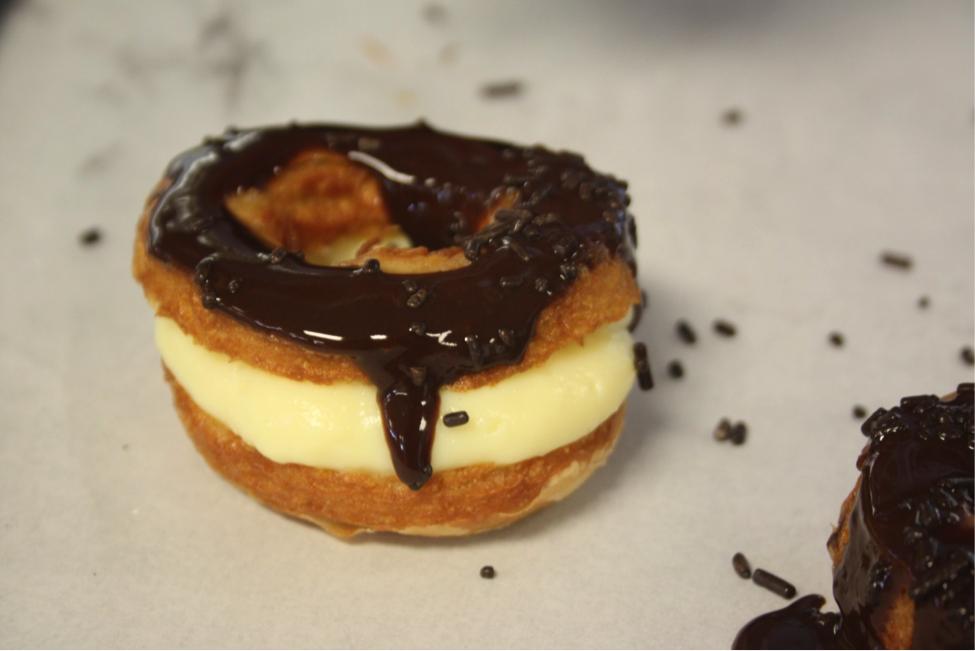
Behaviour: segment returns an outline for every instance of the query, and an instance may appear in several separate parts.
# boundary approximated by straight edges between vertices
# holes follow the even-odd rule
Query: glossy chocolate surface
[[[817,595],[803,597],[785,609],[764,615],[750,622],[737,636],[733,648],[746,649],[779,648],[883,648],[881,630],[891,625],[891,605],[905,595],[914,603],[913,634],[909,648],[974,648],[973,607],[975,530],[973,526],[973,487],[975,483],[975,428],[973,424],[973,384],[962,384],[950,400],[944,401],[935,396],[905,397],[897,408],[876,411],[861,427],[870,440],[857,462],[862,479],[849,520],[849,540],[834,571],[833,592],[841,614],[819,613],[825,600]]]
[[[565,292],[582,268],[618,254],[635,271],[631,247],[636,235],[624,183],[592,171],[578,155],[442,134],[422,124],[400,129],[364,129],[319,125],[231,131],[177,157],[167,169],[172,184],[161,196],[151,216],[147,247],[161,261],[194,272],[203,305],[251,326],[321,352],[351,356],[375,384],[393,463],[400,480],[417,490],[431,477],[430,454],[439,413],[439,388],[457,378],[499,364],[516,364],[522,359],[541,311]],[[472,264],[457,270],[410,276],[388,274],[370,264],[360,269],[315,266],[305,262],[299,252],[272,251],[236,220],[223,200],[240,189],[260,188],[300,153],[314,149],[332,150],[370,169],[381,183],[388,215],[416,244],[433,250],[458,245]],[[484,227],[486,215],[504,192],[515,192],[516,202]]]

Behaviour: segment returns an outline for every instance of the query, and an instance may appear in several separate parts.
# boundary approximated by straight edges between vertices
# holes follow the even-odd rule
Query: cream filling
[[[169,318],[156,317],[156,341],[164,363],[196,404],[272,461],[347,471],[365,471],[388,474],[394,472],[385,439],[374,385],[357,382],[324,385],[277,376],[203,347]],[[471,418],[467,424],[455,427],[437,426],[431,460],[435,472],[481,463],[509,464],[539,456],[584,437],[615,412],[625,400],[634,379],[632,340],[626,328],[629,317],[587,335],[582,345],[574,343],[553,354],[546,362],[491,385],[461,392],[442,389],[440,415],[465,410]]]

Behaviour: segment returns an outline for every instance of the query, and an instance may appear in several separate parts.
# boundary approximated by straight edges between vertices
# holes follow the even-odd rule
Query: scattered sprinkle
[[[829,334],[829,340],[831,344],[835,347],[839,348],[844,346],[845,342],[845,338],[841,333],[834,331]]]
[[[418,285],[415,280],[411,279],[406,279],[402,284],[406,291],[412,294],[418,291]]]
[[[217,298],[215,294],[211,292],[204,292],[201,297],[202,305],[205,309],[212,309],[216,306],[217,302]]]
[[[91,227],[79,234],[78,238],[80,243],[85,246],[91,246],[99,242],[102,237],[101,231],[96,227]]]
[[[886,251],[881,253],[881,260],[883,264],[894,267],[904,269],[910,269],[913,265],[913,260],[909,255],[896,252]]]
[[[796,588],[790,583],[762,569],[756,568],[752,575],[752,581],[756,584],[786,599],[792,599],[796,594]]]
[[[736,573],[743,579],[750,579],[752,574],[749,562],[741,552],[734,554],[732,559],[732,563]]]
[[[481,577],[487,579],[492,579],[496,577],[496,572],[493,566],[488,565],[481,567],[480,574]]]
[[[967,346],[962,348],[960,354],[962,359],[966,364],[971,365],[975,365],[975,353],[971,347]]]
[[[741,445],[745,442],[747,435],[747,427],[744,422],[737,422],[732,427],[729,433],[729,438],[734,445]]]
[[[509,329],[501,328],[498,332],[499,337],[505,345],[510,346],[515,343],[515,334],[513,330]]]
[[[439,24],[445,22],[447,15],[445,8],[441,4],[432,3],[423,7],[423,16],[426,21],[435,24]]]
[[[684,320],[681,320],[676,323],[676,330],[677,334],[681,340],[688,344],[695,344],[697,340],[697,337],[695,332],[688,322]]]
[[[861,419],[865,418],[867,416],[867,412],[866,408],[861,405],[855,405],[852,410],[852,414],[854,418]]]
[[[930,298],[925,295],[918,298],[917,305],[920,309],[927,309],[930,305]]]
[[[523,90],[523,83],[517,80],[504,81],[484,83],[481,88],[481,96],[487,99],[503,99],[516,97],[522,94]]]
[[[726,337],[734,337],[737,332],[735,325],[723,319],[716,319],[713,324],[713,328],[716,333]]]
[[[739,109],[735,108],[725,110],[721,117],[723,124],[730,126],[735,126],[741,123],[744,118],[743,112]]]
[[[668,365],[668,372],[669,376],[675,379],[683,378],[684,372],[684,368],[679,360],[672,360]]]
[[[230,294],[236,294],[240,289],[241,285],[241,281],[238,279],[232,279],[228,284],[227,288]]]
[[[427,327],[425,323],[420,321],[416,321],[411,324],[409,329],[411,333],[419,336],[426,335]]]
[[[647,391],[653,388],[653,381],[649,364],[647,350],[645,344],[639,342],[634,344],[633,350],[634,352],[634,363],[637,374],[639,385],[642,391]]]
[[[732,425],[728,418],[723,418],[717,425],[713,433],[714,438],[718,441],[726,441],[730,436]]]
[[[456,412],[452,412],[444,415],[442,420],[444,425],[447,427],[456,427],[469,423],[469,414],[465,411],[458,411]]]

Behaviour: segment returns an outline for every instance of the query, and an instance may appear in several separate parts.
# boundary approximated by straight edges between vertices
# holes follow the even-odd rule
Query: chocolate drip
[[[463,375],[501,364],[516,364],[522,359],[541,311],[569,288],[579,268],[617,254],[633,269],[624,184],[590,170],[577,155],[441,134],[422,124],[414,127],[382,130],[311,125],[229,132],[175,158],[166,172],[172,183],[160,198],[151,216],[148,247],[155,257],[194,273],[204,305],[264,332],[276,334],[319,352],[350,355],[377,387],[377,396],[396,473],[410,488],[419,489],[431,475],[430,455],[439,409],[439,388]],[[458,245],[472,263],[465,268],[403,278],[368,264],[360,270],[310,265],[299,252],[271,250],[237,221],[224,204],[224,198],[242,189],[260,188],[301,152],[321,148],[342,154],[378,175],[389,216],[419,245],[433,250]],[[489,211],[503,192],[515,196],[515,205],[484,226]]]
[[[800,598],[785,608],[765,614],[749,622],[737,635],[732,645],[732,649],[833,649],[854,648],[846,644],[838,635],[839,616],[832,613],[823,614],[819,611],[825,603],[825,599],[819,595],[809,595]]]

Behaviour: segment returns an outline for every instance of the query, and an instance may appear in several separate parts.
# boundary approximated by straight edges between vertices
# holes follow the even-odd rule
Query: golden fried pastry
[[[440,536],[464,534],[504,525],[570,493],[607,458],[622,427],[625,401],[637,367],[648,381],[645,357],[635,360],[627,325],[640,300],[631,248],[635,232],[624,184],[589,169],[577,155],[442,134],[422,125],[403,129],[376,130],[323,126],[302,126],[230,132],[176,158],[148,201],[138,228],[133,269],[157,315],[157,340],[179,415],[202,455],[226,478],[274,509],[315,522],[338,536],[369,530]]]

